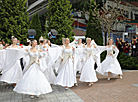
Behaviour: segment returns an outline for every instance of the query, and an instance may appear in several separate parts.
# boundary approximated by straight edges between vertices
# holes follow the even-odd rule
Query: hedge
[[[127,56],[122,52],[119,53],[117,58],[120,64],[122,69],[131,70],[138,70],[138,57],[135,57]],[[106,53],[106,51],[102,53],[101,56],[101,61],[103,61],[105,59],[107,51]]]

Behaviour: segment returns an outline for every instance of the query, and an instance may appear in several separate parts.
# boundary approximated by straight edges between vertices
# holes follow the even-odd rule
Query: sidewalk
[[[85,83],[79,82],[79,77],[77,78],[79,85],[78,87],[74,87],[70,89],[75,92],[84,102],[138,102],[138,71],[132,71],[124,70],[123,73],[123,79],[119,79],[118,76],[113,78],[112,77],[110,81],[107,80],[107,77],[97,74],[99,80],[98,82],[93,84],[93,86],[89,87],[87,83]]]
[[[38,98],[34,97],[36,98],[32,99],[28,96],[30,95],[19,94],[15,92],[12,91],[13,87],[12,85],[7,85],[4,83],[0,83],[0,102],[85,102],[77,96],[73,91],[69,89],[70,90],[64,90],[66,89],[60,86],[56,86],[52,85],[53,92],[51,93],[46,94],[44,95],[40,95],[40,97]]]
[[[7,85],[4,83],[0,83],[0,102],[138,102],[138,70],[133,71],[123,70],[123,79],[119,79],[118,76],[113,78],[112,77],[110,81],[107,80],[107,77],[97,74],[99,81],[92,86],[90,88],[87,83],[85,83],[79,82],[79,76],[77,76],[77,78],[79,86],[77,87],[75,86],[68,90],[65,90],[63,87],[59,86],[52,85],[53,92],[45,95],[42,95],[38,98],[30,99],[29,95],[18,94],[18,93],[11,91],[13,90],[13,86],[11,85]]]

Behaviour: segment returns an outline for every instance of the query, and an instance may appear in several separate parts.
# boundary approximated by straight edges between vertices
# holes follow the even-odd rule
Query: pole
[[[28,7],[28,0],[26,0],[26,7]]]

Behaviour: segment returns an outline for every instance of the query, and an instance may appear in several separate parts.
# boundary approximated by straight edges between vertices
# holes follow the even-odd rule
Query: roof
[[[75,36],[85,36],[87,34],[85,33],[87,32],[76,29],[73,29],[73,31],[75,34]]]
[[[122,2],[119,4],[124,5],[125,5],[125,6],[129,4],[134,5],[132,6],[138,7],[138,2],[133,1],[129,2],[120,1]],[[114,2],[116,1],[113,0],[108,0]]]
[[[131,4],[137,7],[138,7],[138,2],[128,2]]]
[[[127,24],[136,25],[137,25],[137,29],[138,27],[138,20],[132,20],[130,21],[123,21],[126,22]]]
[[[123,1],[122,0],[120,4],[125,5],[126,5],[128,4]],[[115,0],[108,0],[114,2],[116,3]]]
[[[73,21],[75,22],[71,25],[74,26],[75,25],[76,26],[87,27],[87,25],[79,22],[77,21]]]

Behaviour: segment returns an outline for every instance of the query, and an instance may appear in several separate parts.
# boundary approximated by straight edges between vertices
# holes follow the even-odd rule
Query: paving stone
[[[8,84],[0,82],[0,102],[72,102],[69,97],[68,95],[72,95],[76,96],[76,94],[72,91],[69,89],[70,90],[65,90],[65,88],[64,87],[52,85],[53,92],[51,93],[46,94],[44,95],[40,95],[39,98],[34,97],[34,99],[31,99],[29,95],[21,94],[17,93],[13,91],[13,85]],[[80,99],[79,96],[78,99]]]
[[[119,76],[113,77],[112,76],[110,81],[108,81],[106,76],[103,76],[99,74],[97,75],[99,80],[90,87],[89,87],[87,83],[81,82],[79,82],[79,77],[77,77],[78,82],[79,86],[77,87],[72,87],[71,90],[76,93],[76,95],[80,98],[85,102],[138,102],[138,71],[130,71],[127,70],[123,71],[123,79],[119,79]],[[71,98],[72,100],[72,101],[76,102],[77,99],[73,100],[75,99]],[[69,95],[68,96],[69,98]]]

